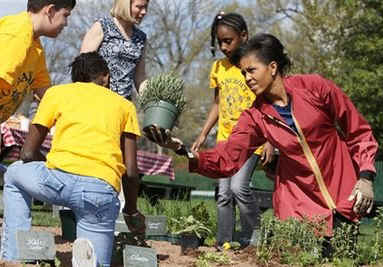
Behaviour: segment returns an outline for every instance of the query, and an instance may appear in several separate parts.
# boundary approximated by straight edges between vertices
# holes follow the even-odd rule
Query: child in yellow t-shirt
[[[192,146],[192,150],[198,151],[200,147],[206,140],[207,136],[214,125],[218,122],[218,129],[217,142],[227,140],[237,122],[241,112],[250,107],[253,103],[255,99],[254,93],[248,88],[239,68],[230,63],[229,58],[232,52],[242,43],[248,40],[248,31],[246,23],[241,15],[234,13],[219,13],[215,18],[211,28],[212,44],[212,49],[213,57],[215,54],[215,41],[217,39],[220,50],[226,57],[218,60],[213,63],[210,75],[210,87],[215,89],[214,101],[207,119],[199,136]],[[259,148],[255,153],[234,176],[224,178],[219,180],[217,196],[218,222],[217,244],[220,248],[224,243],[233,241],[233,235],[235,228],[235,209],[234,202],[238,205],[240,213],[241,225],[242,233],[241,242],[243,246],[248,245],[254,229],[258,227],[260,223],[259,218],[259,209],[254,192],[249,187],[250,179],[260,157],[263,148]]]
[[[75,5],[77,1],[73,0],[64,1],[60,0],[43,0],[37,1],[29,0],[26,12],[0,18],[0,57],[2,61],[0,65],[0,123],[8,119],[16,110],[21,103],[25,95],[32,89],[40,100],[45,91],[50,85],[50,77],[46,65],[44,52],[40,42],[40,36],[45,36],[55,38],[67,24],[67,19]]]
[[[104,59],[95,52],[80,54],[72,65],[72,77],[73,83],[51,87],[45,93],[31,126],[21,154],[21,160],[9,166],[4,177],[4,219],[1,257],[5,260],[17,260],[16,231],[21,230],[28,231],[31,227],[30,205],[32,197],[41,201],[70,208],[76,214],[77,234],[78,240],[88,240],[88,245],[93,248],[99,266],[110,266],[114,240],[115,222],[120,211],[119,195],[121,181],[126,202],[122,210],[127,225],[131,232],[142,235],[145,231],[145,218],[137,209],[137,199],[139,182],[136,157],[136,140],[140,133],[136,111],[134,104],[108,89],[109,85],[109,69]],[[46,158],[41,154],[39,148],[53,124],[56,128],[53,138],[51,149]],[[73,263],[79,262],[76,256],[87,255],[83,253],[73,253]]]

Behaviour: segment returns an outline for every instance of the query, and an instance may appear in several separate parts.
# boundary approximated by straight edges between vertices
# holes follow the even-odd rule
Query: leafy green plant
[[[230,258],[226,253],[210,252],[203,252],[198,258],[197,262],[195,264],[196,267],[210,267],[211,265],[211,263],[216,263],[220,265],[227,265],[231,263],[231,259]]]
[[[331,245],[333,249],[333,253],[332,257],[335,259],[349,258],[351,259],[355,258],[358,254],[356,240],[357,242],[357,236],[359,232],[359,224],[349,224],[343,223],[335,229],[334,234],[330,241]]]
[[[271,260],[276,259],[282,263],[291,265],[298,264],[306,266],[320,263],[321,259],[320,255],[322,243],[323,240],[318,233],[322,232],[324,223],[319,220],[316,224],[308,220],[299,221],[295,219],[290,219],[285,221],[281,221],[271,215],[262,217],[259,241],[256,252],[257,257],[259,262],[265,264]]]
[[[383,207],[379,207],[381,208],[378,208],[377,215],[374,219],[374,220],[376,224],[375,241],[373,246],[374,256],[374,261],[376,261],[383,258]]]
[[[195,235],[199,238],[205,237],[212,232],[211,231],[211,230],[207,227],[200,221],[195,218],[191,215],[187,216],[189,217],[183,217],[183,216],[178,219],[171,218],[171,220],[175,223],[176,229],[179,229],[173,234],[186,234],[186,235],[190,234],[194,234]]]
[[[161,100],[169,103],[174,105],[180,114],[184,110],[186,103],[184,95],[184,81],[177,76],[173,71],[168,73],[163,73],[153,77],[148,80],[144,89],[142,93],[138,98],[138,102],[141,108],[144,109],[151,103],[159,102]]]

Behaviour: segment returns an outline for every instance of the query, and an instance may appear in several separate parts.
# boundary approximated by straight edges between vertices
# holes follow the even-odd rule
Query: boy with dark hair
[[[39,37],[44,36],[53,38],[57,37],[62,30],[67,24],[67,20],[76,3],[76,0],[28,0],[27,11],[14,15],[6,16],[0,19],[0,56],[2,59],[0,66],[0,123],[8,119],[14,113],[26,94],[33,90],[37,98],[41,99],[45,91],[50,85],[50,79],[45,60],[45,55]]]

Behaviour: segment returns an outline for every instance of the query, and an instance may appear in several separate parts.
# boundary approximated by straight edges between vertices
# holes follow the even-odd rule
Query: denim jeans
[[[75,213],[77,224],[77,237],[81,237],[90,240],[94,247],[98,262],[103,266],[110,266],[114,240],[114,236],[115,222],[118,216],[120,207],[120,203],[118,199],[118,194],[109,184],[102,180],[97,178],[78,175],[55,169],[48,169],[43,162],[37,162],[23,163],[19,161],[9,166],[4,177],[4,190],[3,194],[4,210],[3,233],[1,242],[1,258],[4,260],[13,261],[18,259],[18,253],[16,243],[16,232],[20,230],[27,231],[31,229],[31,214],[30,210],[32,198],[51,204],[63,206],[70,208]]]
[[[255,193],[251,190],[249,186],[252,175],[259,159],[259,155],[253,154],[235,175],[229,178],[225,178],[219,179],[217,198],[217,217],[218,221],[217,240],[218,245],[222,245],[224,243],[233,241],[233,236],[235,229],[235,204],[238,206],[240,214],[241,230],[241,239],[242,243],[247,245],[250,241],[253,230],[260,226],[260,212]]]

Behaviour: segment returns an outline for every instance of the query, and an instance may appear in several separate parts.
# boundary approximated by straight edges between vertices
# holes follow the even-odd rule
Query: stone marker
[[[62,207],[61,206],[53,205],[52,206],[52,217],[58,217],[59,215],[59,209],[60,211]]]
[[[253,231],[250,241],[250,245],[253,246],[258,246],[258,244],[260,240],[259,241],[260,237],[260,231],[258,228],[257,230],[253,230]]]
[[[18,259],[21,260],[54,260],[56,253],[53,233],[46,232],[28,231],[18,231],[16,235],[16,239],[19,256]]]
[[[167,231],[167,217],[165,216],[146,216],[146,222],[145,220],[146,226],[146,235],[152,235],[150,236],[159,235],[166,235]],[[124,219],[122,215],[120,215],[116,221],[116,226],[115,231],[120,232],[130,232],[128,228],[125,223]]]
[[[126,245],[123,251],[123,257],[124,267],[157,267],[158,265],[157,260],[157,256],[156,251],[152,248],[139,247],[135,246],[132,246]]]

